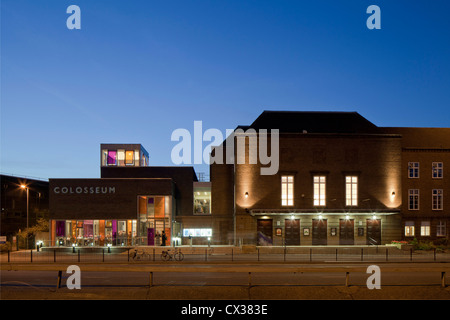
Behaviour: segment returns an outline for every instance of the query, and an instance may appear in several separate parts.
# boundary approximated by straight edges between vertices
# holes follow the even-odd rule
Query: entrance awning
[[[315,210],[295,209],[252,209],[248,211],[251,216],[265,216],[269,215],[274,216],[281,216],[288,215],[299,216],[322,215],[334,215],[341,216],[345,215],[360,216],[374,215],[381,216],[400,214],[400,210],[391,210],[393,209],[386,210],[380,209],[382,210],[339,210],[325,209],[321,210],[313,209]]]

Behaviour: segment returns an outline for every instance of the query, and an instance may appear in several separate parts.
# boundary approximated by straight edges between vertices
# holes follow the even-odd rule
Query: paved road
[[[81,276],[81,290],[69,290],[65,285],[69,274],[62,273],[62,289],[56,289],[58,275],[56,271],[36,271],[30,270],[8,271],[4,265],[1,273],[2,299],[75,299],[250,299],[340,299],[344,298],[379,299],[450,299],[450,287],[442,288],[441,268],[448,268],[448,264],[438,263],[418,263],[410,264],[400,263],[378,264],[381,271],[381,290],[367,290],[366,281],[370,275],[365,272],[351,272],[347,280],[345,272],[329,272],[330,268],[334,268],[338,265],[322,264],[275,265],[249,264],[209,264],[172,265],[162,264],[158,265],[158,271],[153,273],[152,282],[153,286],[150,288],[149,272],[140,270],[156,264],[120,264],[107,266],[121,268],[122,272],[96,271],[85,271],[98,269],[107,270],[104,264],[80,264]],[[236,271],[254,268],[285,268],[290,272],[259,273],[252,273],[249,286],[249,276],[247,272],[236,272]],[[392,270],[397,268],[406,270],[408,267],[423,268],[434,271],[408,272],[385,272],[386,268]],[[345,268],[360,268],[364,271],[370,264],[345,264]],[[289,271],[297,267],[309,271],[292,273]],[[181,272],[167,272],[168,268],[183,268]],[[221,268],[223,272],[208,272],[210,268]],[[187,272],[195,269],[202,268],[202,272]],[[448,285],[450,275],[446,273],[445,280]],[[346,279],[350,287],[345,287]],[[229,267],[231,272],[226,272]]]
[[[211,285],[234,286],[248,286],[248,274],[244,272],[240,273],[232,272],[228,273],[224,272],[219,273],[211,272],[190,272],[170,273],[162,271],[153,273],[153,285],[179,285],[204,286]],[[344,285],[346,280],[346,274],[335,272],[322,272],[323,265],[316,265],[317,273],[310,272],[304,273],[255,273],[251,275],[251,285],[306,285],[311,286]],[[134,286],[149,287],[149,272],[108,272],[82,271],[84,266],[80,265],[82,285],[87,287]],[[54,271],[7,271],[3,270],[1,274],[1,286],[12,286],[17,285],[34,287],[55,287],[58,274]],[[419,285],[434,285],[438,287],[441,283],[440,272],[420,272],[414,273],[382,272],[383,266],[380,265],[382,285],[402,285],[406,286]],[[365,286],[367,279],[370,275],[365,273],[350,273],[349,281],[351,285]],[[69,275],[64,272],[62,279],[63,284]]]

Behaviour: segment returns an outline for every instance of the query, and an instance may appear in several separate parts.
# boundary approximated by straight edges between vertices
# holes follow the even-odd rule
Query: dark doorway
[[[285,219],[285,244],[288,245],[300,245],[300,220],[298,219]]]
[[[339,244],[342,245],[354,245],[354,220],[352,219],[340,219],[339,224],[339,236],[340,236],[339,240]]]
[[[272,219],[258,219],[257,222],[257,240],[258,246],[271,246],[273,243],[273,232]]]
[[[316,219],[312,219],[312,245],[327,245],[327,220],[320,219],[320,220]]]
[[[381,245],[381,220],[379,219],[367,219],[367,233],[366,241],[367,245]]]

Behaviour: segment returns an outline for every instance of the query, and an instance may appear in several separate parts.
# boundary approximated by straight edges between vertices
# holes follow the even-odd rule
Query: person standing
[[[163,232],[162,230],[161,240],[162,238],[162,246],[165,246],[166,244],[167,237],[164,230]]]

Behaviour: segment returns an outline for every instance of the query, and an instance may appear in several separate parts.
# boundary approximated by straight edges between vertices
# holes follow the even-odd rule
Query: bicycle
[[[150,256],[151,255],[147,254],[143,249],[140,253],[136,248],[134,251],[135,252],[130,253],[130,258],[131,258],[135,261],[145,260],[149,260]]]
[[[167,251],[162,251],[161,255],[161,259],[164,261],[171,261],[169,260],[181,261],[184,259],[184,255],[179,249],[175,249],[175,252],[173,253],[169,252],[172,250],[168,249]]]

